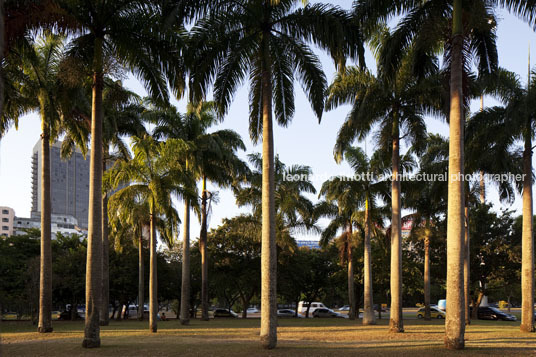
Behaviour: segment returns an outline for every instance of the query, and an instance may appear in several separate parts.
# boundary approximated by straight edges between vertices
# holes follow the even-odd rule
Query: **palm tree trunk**
[[[190,212],[189,201],[185,199],[184,225],[183,246],[182,269],[181,301],[180,310],[180,321],[183,326],[189,324],[190,318],[190,270],[190,239],[189,234],[190,226]]]
[[[430,291],[431,286],[430,281],[430,233],[429,220],[427,220],[426,224],[424,242],[424,296],[425,310],[424,319],[428,321],[431,320],[430,303],[431,300]]]
[[[471,323],[470,310],[469,308],[470,304],[470,252],[469,248],[470,244],[469,227],[469,221],[468,198],[467,196],[465,202],[464,215],[465,219],[464,242],[464,253],[465,251],[464,260],[464,287],[465,309],[465,324],[468,325]]]
[[[267,58],[269,53],[269,29],[263,33],[263,51],[265,55],[263,66],[262,79],[263,131],[262,136],[263,140],[262,147],[262,232],[261,255],[261,325],[260,336],[262,346],[267,349],[274,349],[277,344],[277,299],[276,276],[277,271],[276,260],[275,211],[275,200],[274,196],[275,188],[274,160],[272,106],[271,64]]]
[[[391,273],[390,277],[391,299],[390,324],[390,332],[404,332],[402,308],[402,251],[401,228],[401,209],[400,190],[399,165],[400,154],[399,151],[399,121],[395,114],[392,131],[392,171],[393,175],[392,182],[392,201],[391,244]]]
[[[355,294],[354,271],[353,261],[352,246],[352,236],[353,232],[352,227],[352,223],[350,220],[347,224],[346,232],[347,236],[347,278],[348,290],[349,314],[349,318],[353,321],[356,317],[356,303]]]
[[[103,65],[103,39],[98,37],[95,41],[94,56],[94,67],[92,95],[91,155],[90,162],[89,204],[88,215],[88,233],[86,275],[86,307],[85,330],[83,347],[87,348],[100,347],[99,309],[101,305],[102,273],[102,160],[102,130],[103,110],[102,105],[103,73],[102,69]]]
[[[445,336],[445,346],[449,349],[464,349],[465,317],[465,303],[463,285],[464,281],[463,272],[464,248],[464,189],[463,182],[458,175],[463,175],[464,162],[463,153],[463,130],[464,126],[462,76],[463,71],[462,60],[463,37],[462,30],[462,0],[454,0],[451,60],[451,73],[450,94],[451,98],[450,109],[449,173],[448,194],[448,211],[447,220],[448,224],[447,235],[447,280]]]
[[[100,316],[100,325],[105,326],[109,325],[109,249],[108,226],[108,196],[105,192],[102,198],[102,246],[103,250],[102,263],[102,296]],[[106,168],[108,153],[107,147],[103,148],[103,154],[102,169],[105,173]]]
[[[47,121],[45,109],[45,100],[44,95],[40,95],[42,128],[41,143],[42,147],[41,166],[41,175],[42,179],[41,192],[41,244],[40,267],[39,317],[38,332],[47,333],[53,331],[51,320],[52,300],[52,263],[51,240],[51,208],[50,175],[50,129]]]
[[[522,301],[521,322],[520,329],[524,332],[534,332],[534,255],[533,220],[532,176],[532,152],[531,127],[530,122],[527,125],[525,136],[525,147],[523,157],[524,180],[523,185],[523,207],[522,230],[522,260],[521,277]]]
[[[152,204],[150,218],[150,261],[149,304],[149,326],[151,332],[156,333],[157,331],[157,318],[158,308],[157,285],[157,262],[156,249],[157,241],[156,243],[155,220],[154,207],[155,203],[153,201]]]
[[[375,311],[374,313],[373,297],[372,274],[372,268],[371,264],[372,260],[371,253],[370,230],[370,224],[369,201],[367,196],[365,203],[365,217],[364,252],[364,302],[363,325],[372,325],[376,324]]]
[[[202,314],[201,319],[205,321],[209,321],[208,306],[208,277],[207,244],[207,203],[208,197],[206,189],[206,176],[203,176],[202,189],[201,219],[201,228],[199,242],[201,257],[202,276],[201,297]]]
[[[141,233],[139,237],[138,248],[138,304],[138,308],[137,317],[139,321],[144,321],[144,269],[143,246],[143,236]]]

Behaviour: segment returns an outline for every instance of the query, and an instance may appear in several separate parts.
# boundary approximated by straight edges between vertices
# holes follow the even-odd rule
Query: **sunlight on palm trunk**
[[[201,319],[205,321],[209,321],[208,307],[208,274],[207,239],[207,203],[208,197],[206,187],[206,176],[203,176],[202,182],[202,186],[201,223],[201,228],[199,242],[199,247],[201,255],[202,283],[201,290],[201,296],[202,314]],[[246,308],[243,309],[246,311]]]
[[[275,229],[275,200],[274,196],[275,186],[274,163],[273,133],[272,112],[272,89],[270,64],[265,60],[262,76],[263,131],[262,142],[262,231],[261,256],[261,327],[260,336],[262,346],[267,349],[272,349],[276,347],[277,341],[277,303],[276,280],[276,252]],[[268,36],[265,32],[264,45],[267,46]]]
[[[101,37],[95,40],[93,87],[91,137],[90,180],[89,189],[88,234],[86,272],[86,308],[85,329],[83,347],[87,348],[100,347],[99,309],[101,305],[102,275],[102,181],[102,120],[103,116],[102,97],[103,84],[102,59],[103,41]]]
[[[402,252],[401,229],[401,207],[400,192],[399,163],[400,159],[399,146],[399,124],[396,112],[393,122],[392,153],[392,201],[391,244],[391,274],[390,279],[391,295],[390,332],[404,332],[402,309]]]
[[[464,289],[463,290],[464,276],[463,268],[464,254],[464,189],[463,182],[458,175],[463,175],[464,162],[463,155],[463,131],[464,127],[462,77],[463,70],[462,59],[463,37],[462,20],[462,0],[454,0],[452,36],[450,97],[449,162],[448,205],[447,226],[447,282],[445,336],[445,347],[449,349],[464,349],[465,318]]]
[[[349,313],[349,318],[353,321],[356,317],[356,306],[354,282],[354,268],[353,264],[352,243],[352,234],[353,236],[352,224],[350,221],[347,226],[347,233],[346,237],[347,241],[347,277],[348,291]]]
[[[189,314],[190,306],[190,235],[190,211],[189,202],[186,198],[184,204],[185,205],[184,218],[183,246],[182,267],[181,301],[180,308],[180,321],[183,326],[189,324],[190,319]]]
[[[105,192],[102,199],[102,246],[103,250],[102,263],[102,296],[101,300],[100,323],[101,326],[105,326],[109,325],[109,249],[108,226],[108,196]],[[103,173],[106,169],[106,159],[103,162]],[[106,158],[108,156],[106,148],[103,154]]]
[[[42,134],[41,137],[42,153],[41,160],[41,176],[42,180],[41,187],[41,242],[40,265],[40,281],[39,304],[39,315],[38,332],[45,333],[52,332],[51,316],[52,300],[52,263],[51,240],[51,210],[50,165],[50,131],[45,112],[45,100],[44,94],[39,97],[41,108]]]
[[[464,233],[464,287],[465,309],[465,324],[468,325],[471,323],[470,310],[469,308],[470,304],[470,252],[469,247],[470,247],[469,224],[469,215],[468,198],[466,197],[464,212],[464,222],[465,226]]]
[[[425,231],[424,246],[424,298],[425,310],[424,319],[428,321],[431,320],[430,303],[431,299],[430,294],[430,286],[431,288],[430,279],[430,226],[429,219],[427,219]]]
[[[533,219],[532,177],[532,143],[530,133],[530,122],[526,129],[529,133],[525,133],[525,149],[523,155],[523,169],[525,174],[523,184],[523,207],[522,230],[522,265],[521,272],[522,306],[521,322],[520,329],[524,332],[534,332],[534,256]]]
[[[372,270],[372,262],[371,249],[370,232],[369,201],[367,196],[365,203],[365,215],[364,250],[364,293],[363,322],[362,320],[363,325],[372,325],[376,324],[375,314],[373,304]]]
[[[144,293],[144,269],[143,246],[143,238],[141,234],[138,242],[138,306],[137,317],[139,321],[144,321],[144,304],[145,300]]]
[[[156,219],[154,211],[154,206],[155,204],[153,199],[151,210],[150,219],[150,270],[149,293],[149,327],[151,332],[156,333],[157,331],[158,298],[157,295],[157,268],[156,245],[157,245],[156,238]]]

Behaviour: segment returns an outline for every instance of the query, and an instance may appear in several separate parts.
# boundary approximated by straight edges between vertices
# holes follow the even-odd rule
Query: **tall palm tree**
[[[172,205],[171,196],[176,195],[180,197],[191,197],[192,181],[186,169],[176,162],[176,157],[182,155],[189,149],[187,144],[183,141],[178,139],[169,139],[164,143],[157,142],[150,135],[143,138],[133,137],[133,146],[134,158],[128,162],[119,161],[106,173],[108,184],[116,189],[121,183],[128,186],[118,190],[112,197],[116,200],[126,202],[148,202],[150,222],[150,252],[149,327],[151,332],[157,332],[157,318],[158,306],[157,291],[156,240],[157,216],[161,215],[165,216],[168,223],[165,231],[161,238],[166,239],[168,244],[172,246],[178,223],[178,215]]]
[[[403,221],[412,222],[412,229],[411,234],[419,236],[423,240],[424,246],[424,267],[423,271],[424,281],[424,301],[425,309],[424,320],[431,320],[430,305],[431,278],[430,271],[430,249],[432,236],[436,230],[438,220],[440,215],[446,213],[447,184],[441,181],[429,180],[431,181],[408,181],[404,188],[405,193],[404,197],[406,207],[415,211],[415,212],[404,217]],[[443,174],[446,169],[446,161],[448,158],[448,143],[445,139],[438,135],[431,134],[427,137],[426,150],[420,157],[420,169],[418,174],[425,175]]]
[[[315,114],[320,118],[322,113],[326,80],[318,58],[307,44],[313,43],[330,52],[340,64],[345,56],[363,58],[361,34],[347,12],[334,6],[319,4],[309,5],[296,9],[297,0],[239,0],[230,2],[229,11],[220,11],[213,13],[196,24],[192,30],[198,60],[192,70],[193,94],[199,97],[203,96],[214,78],[214,97],[222,112],[227,112],[236,88],[248,77],[251,83],[250,104],[250,134],[255,142],[262,136],[263,148],[263,199],[261,299],[262,308],[261,319],[261,342],[264,348],[275,348],[277,341],[276,251],[275,246],[274,160],[272,110],[279,124],[285,125],[289,123],[294,113],[294,77],[296,73],[313,107]]]
[[[103,96],[103,106],[104,110],[103,121],[103,146],[102,169],[104,173],[112,165],[115,160],[121,159],[126,161],[130,159],[130,153],[127,145],[124,140],[124,136],[136,136],[141,137],[146,131],[142,121],[142,113],[144,109],[141,104],[141,99],[138,95],[123,87],[121,81],[115,81],[108,77],[104,77]],[[108,208],[108,199],[109,193],[103,188],[102,209],[102,244],[103,248],[102,271],[102,295],[101,299],[102,307],[100,318],[100,325],[109,325],[109,317],[108,311],[109,303],[109,269]],[[74,151],[78,136],[83,135],[89,136],[89,130],[82,133],[71,129],[64,138],[61,150],[62,157],[70,157]]]
[[[20,115],[35,110],[40,113],[42,130],[41,139],[41,253],[40,272],[39,317],[38,332],[52,332],[51,318],[52,296],[51,212],[50,171],[50,143],[55,141],[60,134],[68,128],[75,127],[81,120],[75,110],[76,106],[85,103],[80,87],[71,86],[62,79],[62,71],[65,55],[62,36],[46,33],[42,36],[32,38],[28,37],[19,42],[18,46],[11,48],[11,52],[7,59],[15,69],[11,68],[14,81],[11,90],[19,93],[15,96],[8,97],[3,119],[16,121]]]
[[[88,232],[88,246],[86,276],[86,314],[83,347],[100,347],[99,312],[101,304],[102,268],[102,142],[104,65],[110,57],[124,68],[133,72],[141,79],[151,96],[165,101],[168,97],[168,83],[177,95],[182,92],[183,82],[181,57],[177,55],[184,48],[180,30],[176,31],[182,24],[175,26],[165,26],[173,21],[169,17],[177,13],[164,13],[158,3],[148,6],[146,1],[136,0],[123,0],[107,2],[56,0],[60,12],[75,25],[76,31],[73,31],[70,52],[74,56],[91,65],[88,73],[92,79],[92,93],[91,142]]]
[[[463,349],[465,328],[464,319],[463,265],[464,255],[464,205],[463,182],[457,178],[463,174],[463,132],[464,124],[463,105],[464,91],[463,82],[464,64],[468,64],[470,57],[465,56],[466,50],[475,55],[479,63],[479,73],[485,73],[493,68],[493,61],[497,58],[493,31],[489,31],[497,23],[489,17],[494,17],[491,12],[496,5],[501,5],[533,24],[536,19],[536,5],[533,1],[509,0],[495,1],[491,0],[473,1],[452,0],[436,1],[418,1],[408,0],[386,1],[360,0],[356,2],[357,13],[371,22],[381,19],[386,19],[394,15],[407,15],[401,20],[395,45],[387,47],[389,52],[403,53],[404,49],[417,43],[422,54],[435,52],[440,44],[444,44],[450,62],[450,101],[449,120],[450,124],[449,179],[447,250],[448,255],[447,272],[447,315],[445,327],[445,346],[450,349]],[[447,30],[450,36],[439,40],[433,36],[442,36],[441,31],[433,30],[447,19]],[[397,67],[397,55],[392,53],[385,57],[384,63]],[[485,31],[473,31],[479,27],[468,26],[467,19],[473,25],[480,24]]]
[[[357,180],[348,180],[337,178],[324,182],[320,191],[320,195],[325,196],[327,201],[320,203],[317,207],[318,214],[332,219],[330,223],[322,233],[321,241],[324,246],[329,240],[333,239],[338,229],[344,230],[338,240],[343,242],[346,249],[345,253],[347,261],[348,296],[350,308],[349,317],[354,320],[357,314],[354,290],[354,271],[352,259],[352,249],[354,248],[353,227],[358,226],[363,234],[364,242],[364,304],[363,325],[371,325],[376,323],[373,305],[371,241],[372,222],[371,213],[376,211],[376,201],[378,197],[387,198],[387,193],[385,181],[377,181],[375,177],[367,176]],[[377,166],[377,160],[370,161],[362,150],[356,147],[350,147],[344,152],[344,157],[356,175],[366,173],[376,176],[380,173]],[[379,223],[377,213],[373,217],[375,225]],[[362,223],[360,221],[360,211],[360,207],[363,211]]]
[[[509,92],[505,97],[503,106],[489,108],[475,115],[469,123],[469,134],[475,136],[474,141],[488,140],[491,145],[508,150],[514,150],[515,141],[520,141],[524,144],[522,158],[513,159],[511,156],[495,156],[495,161],[488,160],[483,163],[490,165],[497,162],[505,161],[504,166],[508,167],[508,172],[516,172],[516,168],[509,165],[521,163],[517,168],[521,167],[524,177],[522,185],[518,184],[518,189],[522,192],[523,200],[522,264],[522,308],[521,331],[534,332],[534,309],[532,301],[534,300],[534,248],[532,228],[532,177],[532,138],[534,134],[534,110],[530,104],[534,99],[536,92],[535,79],[536,75],[533,71],[528,87],[524,87],[517,76],[512,79]],[[505,187],[503,196],[509,197],[510,192]],[[497,160],[498,157],[505,157],[507,160]]]
[[[428,78],[421,80],[412,75],[411,68],[412,62],[407,59],[394,78],[387,76],[387,71],[380,66],[379,76],[374,76],[370,71],[350,66],[337,75],[328,90],[326,107],[329,111],[343,104],[351,104],[352,108],[338,134],[335,149],[335,155],[340,158],[355,139],[364,140],[374,125],[378,124],[379,128],[376,136],[379,145],[385,153],[391,154],[392,187],[391,200],[392,215],[391,228],[391,309],[390,330],[394,332],[403,332],[402,307],[402,259],[400,180],[400,136],[410,138],[415,150],[422,148],[426,130],[424,115],[429,112],[437,111],[439,104],[437,100],[441,87],[437,80],[438,67],[434,57],[429,57],[426,65]],[[376,40],[376,44],[380,49],[391,37],[385,29]]]
[[[105,81],[105,85],[103,91],[103,106],[104,110],[103,119],[103,149],[102,166],[103,174],[112,165],[114,160],[120,159],[127,160],[130,158],[128,147],[123,138],[125,136],[136,136],[141,137],[146,131],[141,118],[143,108],[140,104],[140,98],[134,93],[124,88],[120,82]],[[109,241],[108,235],[109,231],[108,216],[108,200],[109,192],[104,191],[102,201],[102,244],[103,248],[102,267],[102,293],[101,304],[100,325],[105,326],[109,324]],[[110,154],[110,147],[116,150],[117,155]]]
[[[202,319],[208,320],[208,268],[206,252],[207,222],[207,211],[208,193],[206,187],[207,179],[217,183],[223,186],[227,186],[244,176],[248,167],[236,155],[236,150],[245,148],[240,136],[232,130],[220,130],[208,134],[209,128],[219,122],[213,102],[202,102],[196,105],[189,104],[185,115],[178,113],[175,108],[166,108],[148,113],[150,120],[156,124],[153,135],[158,138],[179,138],[190,143],[193,150],[184,157],[184,164],[191,173],[194,180],[202,183],[201,207],[200,218],[201,223],[200,242],[202,265]],[[181,324],[188,324],[190,312],[190,250],[189,227],[190,202],[185,200],[185,208],[184,227],[181,302]]]

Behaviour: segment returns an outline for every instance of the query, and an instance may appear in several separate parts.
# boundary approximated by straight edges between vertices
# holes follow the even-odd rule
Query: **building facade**
[[[14,210],[10,207],[0,206],[0,236],[9,236],[13,235],[13,228],[14,224],[15,214]]]
[[[60,233],[64,235],[78,234],[83,235],[87,235],[87,230],[81,229],[78,225],[77,219],[70,215],[61,215],[51,214],[51,238],[55,238],[56,234]],[[40,215],[35,215],[29,218],[15,217],[13,227],[14,234],[19,235],[23,235],[26,233],[26,229],[32,229],[30,228],[40,229],[41,226]]]
[[[50,180],[51,192],[51,213],[54,215],[67,216],[71,216],[75,218],[79,227],[86,230],[88,226],[89,182],[89,160],[85,159],[81,152],[77,149],[67,161],[60,158],[61,142],[57,142],[50,146],[50,172],[51,176]],[[33,149],[32,164],[32,205],[31,218],[34,219],[40,217],[41,207],[41,167],[42,161],[41,142],[39,139]],[[91,154],[88,152],[87,157]]]

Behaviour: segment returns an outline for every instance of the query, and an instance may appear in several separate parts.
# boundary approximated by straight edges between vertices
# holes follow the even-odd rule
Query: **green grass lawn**
[[[1,337],[0,356],[78,356],[83,355],[122,356],[308,356],[346,356],[355,355],[388,356],[415,355],[419,357],[460,355],[481,356],[536,356],[536,335],[519,333],[519,322],[474,321],[466,331],[466,351],[448,351],[443,348],[444,325],[442,320],[428,322],[419,320],[406,320],[405,325],[406,332],[402,334],[392,334],[387,331],[387,320],[381,320],[377,326],[363,327],[360,320],[352,321],[344,319],[279,319],[278,349],[268,351],[261,349],[258,341],[260,319],[230,320],[220,319],[207,322],[193,320],[189,326],[181,326],[177,320],[159,322],[158,334],[149,333],[147,322],[129,321],[112,321],[110,325],[101,329],[101,349],[86,350],[81,347],[83,335],[83,322],[57,322],[53,324],[54,332],[50,334],[38,334],[30,322],[1,322],[0,327]]]

